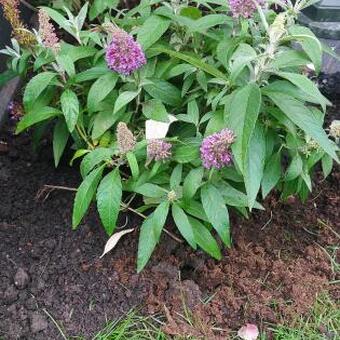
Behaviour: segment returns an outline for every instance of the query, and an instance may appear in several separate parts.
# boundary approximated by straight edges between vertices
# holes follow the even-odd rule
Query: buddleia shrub
[[[25,74],[35,75],[27,80],[23,97],[24,114],[17,125],[17,134],[29,128],[53,128],[53,150],[56,167],[66,147],[75,150],[72,160],[81,159],[80,170],[83,179],[75,196],[72,222],[73,230],[78,228],[91,203],[95,201],[104,228],[109,236],[114,233],[120,211],[128,210],[145,218],[139,232],[137,270],[141,271],[147,263],[160,238],[169,215],[183,238],[193,249],[201,248],[215,259],[221,259],[221,248],[232,246],[228,211],[233,210],[245,217],[254,209],[263,209],[261,202],[275,189],[283,200],[294,194],[305,200],[312,189],[312,173],[319,162],[326,177],[330,172],[334,161],[338,162],[336,139],[323,129],[325,113],[330,103],[306,75],[306,68],[320,72],[323,46],[310,30],[297,24],[298,13],[313,1],[276,1],[218,0],[176,1],[144,0],[132,10],[121,9],[115,1],[95,1],[85,4],[76,14],[66,7],[59,9],[43,6],[39,11],[40,28],[34,31],[35,42],[28,46],[19,46],[16,41],[4,51],[12,57],[10,67],[25,78]]]

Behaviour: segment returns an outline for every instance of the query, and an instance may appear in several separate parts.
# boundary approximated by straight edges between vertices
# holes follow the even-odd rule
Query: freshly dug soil
[[[60,190],[50,193],[46,199],[46,192],[37,199],[37,192],[46,184],[76,187],[80,180],[77,167],[71,168],[65,163],[54,169],[50,144],[46,141],[36,155],[31,150],[29,135],[14,137],[9,130],[0,136],[0,190],[1,194],[0,217],[0,339],[62,339],[52,319],[70,336],[83,336],[88,340],[105,325],[106,321],[115,319],[135,306],[141,306],[145,313],[165,312],[168,316],[167,333],[174,334],[180,332],[207,339],[227,338],[229,330],[236,330],[247,322],[253,322],[264,328],[266,322],[279,323],[281,319],[290,320],[309,311],[318,293],[328,290],[334,299],[340,299],[339,291],[330,281],[339,280],[339,274],[333,273],[326,250],[338,243],[335,232],[340,233],[339,203],[340,173],[338,167],[325,181],[319,172],[315,177],[315,189],[307,203],[303,204],[294,198],[282,204],[274,194],[265,203],[266,211],[256,211],[248,221],[233,214],[232,221],[234,248],[224,251],[223,261],[217,262],[199,251],[193,253],[186,244],[179,244],[167,235],[163,235],[161,243],[147,267],[140,275],[136,274],[136,250],[140,220],[129,214],[121,216],[120,226],[135,227],[136,231],[124,237],[115,249],[103,258],[99,259],[107,238],[101,227],[94,208],[77,231],[71,231],[71,216],[74,193]],[[184,304],[194,312],[195,330],[180,321],[177,312],[182,313]]]

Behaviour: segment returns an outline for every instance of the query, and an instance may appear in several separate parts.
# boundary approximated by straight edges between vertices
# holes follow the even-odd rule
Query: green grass
[[[266,332],[259,337],[259,340],[266,340],[270,338],[265,335],[272,332],[274,340],[335,340],[340,339],[340,310],[336,304],[329,298],[327,294],[322,294],[317,300],[313,309],[308,317],[302,317],[298,318],[288,326],[284,324],[278,326],[272,325],[268,326]],[[92,340],[170,340],[172,338],[163,333],[161,329],[164,324],[162,319],[154,317],[143,317],[138,315],[136,311],[131,311],[119,320],[110,323],[99,333]],[[174,338],[180,340],[184,339],[199,340],[192,337],[183,337]],[[236,335],[226,339],[239,339]]]
[[[145,317],[139,316],[135,311],[131,311],[123,317],[115,321],[110,323],[92,339],[95,340],[167,340],[167,337],[161,330],[162,323],[158,318],[154,317]]]
[[[272,328],[268,328],[274,333],[274,339],[279,340],[323,340],[327,339],[332,340],[340,339],[340,309],[325,293],[319,297],[313,309],[308,317],[298,318],[292,326],[287,326],[283,325]]]

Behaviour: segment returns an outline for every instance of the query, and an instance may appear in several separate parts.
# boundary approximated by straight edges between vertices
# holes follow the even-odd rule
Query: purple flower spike
[[[112,33],[112,40],[106,50],[106,61],[110,69],[118,73],[125,75],[129,75],[141,67],[146,63],[146,59],[144,53],[140,44],[135,41],[128,33],[123,30],[116,28]]]
[[[226,166],[230,165],[232,161],[232,157],[230,149],[230,145],[234,142],[235,138],[234,132],[231,130],[226,128],[217,133],[216,133],[205,138],[202,143],[200,149],[201,153],[201,157],[204,167],[208,169],[214,168],[219,169]]]
[[[172,144],[166,142],[160,139],[153,139],[148,141],[147,150],[147,155],[149,160],[161,161],[165,161],[168,160],[171,156],[171,152]]]
[[[234,17],[240,17],[248,18],[252,16],[256,10],[256,3],[260,6],[264,5],[264,0],[229,0],[229,5]]]

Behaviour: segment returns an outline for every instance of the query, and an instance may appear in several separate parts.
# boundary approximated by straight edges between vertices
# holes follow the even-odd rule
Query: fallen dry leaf
[[[120,239],[120,238],[126,234],[130,233],[135,230],[133,229],[126,229],[128,230],[123,230],[117,233],[116,233],[110,237],[105,246],[103,254],[99,257],[101,258],[115,247]]]

